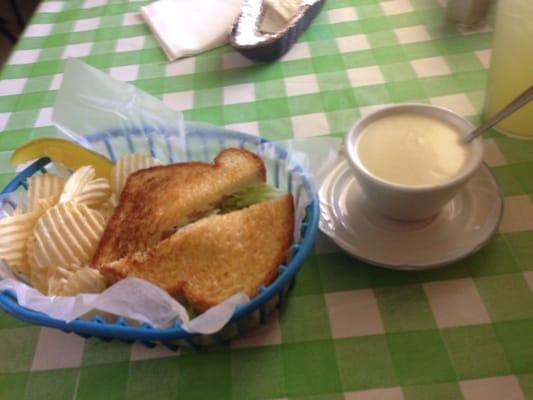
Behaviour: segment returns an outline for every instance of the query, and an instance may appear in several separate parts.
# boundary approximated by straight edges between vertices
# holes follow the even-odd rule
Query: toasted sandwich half
[[[256,296],[261,285],[268,285],[276,276],[279,265],[285,261],[293,237],[294,221],[293,196],[288,194],[273,200],[269,200],[238,210],[219,215],[212,215],[188,225],[151,247],[128,255],[119,260],[101,264],[99,268],[110,284],[129,276],[141,278],[161,287],[172,295],[185,300],[196,312],[201,312],[221,302],[237,292],[243,292],[252,298]]]
[[[191,162],[152,167],[135,172],[128,179],[119,199],[119,203],[108,223],[90,264],[96,268],[122,258],[131,253],[146,250],[174,232],[177,228],[202,217],[216,207],[230,195],[256,183],[265,182],[265,168],[261,159],[253,153],[242,149],[231,148],[221,151],[212,164],[200,162]]]

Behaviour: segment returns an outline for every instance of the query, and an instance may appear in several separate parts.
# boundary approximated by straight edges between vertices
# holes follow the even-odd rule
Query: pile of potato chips
[[[99,271],[89,266],[90,260],[98,245],[101,236],[130,174],[138,170],[160,164],[157,160],[145,155],[133,153],[121,158],[112,169],[110,180],[96,177],[93,166],[85,166],[78,169],[67,179],[52,174],[34,175],[28,179],[28,198],[26,211],[22,213],[18,207],[13,215],[0,220],[0,258],[4,259],[13,271],[28,278],[33,286],[44,294],[51,295],[74,295],[80,293],[94,293],[102,291],[106,286],[105,280]]]

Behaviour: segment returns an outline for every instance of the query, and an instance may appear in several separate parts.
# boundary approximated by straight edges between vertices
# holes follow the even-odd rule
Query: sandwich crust
[[[254,205],[244,209],[221,215],[215,215],[202,219],[179,230],[170,237],[143,251],[132,253],[121,259],[100,266],[100,271],[111,284],[130,275],[149,281],[165,290],[171,295],[184,298],[197,312],[202,312],[238,292],[243,292],[252,298],[256,296],[261,285],[269,285],[277,275],[278,267],[286,260],[288,250],[292,242],[294,226],[294,211],[292,195],[288,194],[282,197]]]
[[[265,168],[261,159],[255,154],[243,149],[229,148],[220,152],[213,163],[191,162],[152,167],[135,172],[129,177],[119,199],[119,203],[105,229],[91,262],[91,266],[97,267],[123,257],[130,253],[144,250],[157,243],[175,227],[215,206],[226,196],[254,183],[265,181]]]

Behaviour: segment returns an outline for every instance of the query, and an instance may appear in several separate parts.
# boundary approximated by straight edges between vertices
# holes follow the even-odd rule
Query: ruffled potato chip
[[[75,197],[82,195],[88,184],[94,179],[95,175],[95,171],[94,167],[90,166],[84,166],[75,171],[67,180],[63,189],[59,202],[62,203],[70,201],[75,201]]]
[[[67,280],[63,286],[63,295],[68,296],[75,295],[81,293],[100,293],[107,287],[106,281],[102,274],[96,269],[89,267],[83,267],[83,268],[72,274]]]
[[[36,211],[7,217],[0,220],[0,258],[5,260],[9,265],[12,268],[18,273],[26,275],[30,273],[30,268],[27,259],[26,239],[30,235],[39,215]]]
[[[36,268],[35,264],[32,262],[33,258],[32,256],[35,239],[33,226],[25,240],[26,248],[26,262],[28,266],[28,272],[35,287],[40,291],[43,286],[46,287],[47,274],[47,270],[40,271]],[[56,205],[59,199],[59,195],[50,197],[39,200],[37,209],[35,212],[37,215],[35,222],[37,222],[38,218],[42,215],[49,209]]]
[[[60,195],[62,193],[65,183],[65,179],[59,176],[51,174],[43,174],[41,175],[35,175],[29,178],[28,179],[28,212],[35,211],[39,204],[39,200],[49,198]]]
[[[64,284],[69,277],[73,273],[69,270],[61,267],[58,267],[48,273],[48,290],[47,294],[53,296],[61,295],[62,289]]]
[[[161,162],[147,155],[138,153],[131,153],[120,158],[111,171],[111,187],[114,193],[119,196],[125,185],[129,175],[138,170],[147,168],[152,166],[161,165]]]
[[[37,222],[33,231],[33,243],[29,246],[31,250],[30,259],[32,284],[44,293],[48,293],[48,284],[47,279],[48,271],[60,267],[67,269],[73,264],[82,265],[87,264],[94,252],[105,227],[105,220],[101,213],[84,205],[73,202],[58,203],[46,212]]]
[[[46,294],[46,289],[48,277],[48,273],[47,269],[42,269],[38,267],[35,263],[33,255],[34,249],[35,238],[33,230],[32,230],[29,235],[26,239],[26,258],[29,268],[30,281],[35,288],[45,294]]]
[[[59,199],[59,195],[55,195],[47,198],[40,199],[38,202],[37,210],[35,211],[39,216],[39,217],[43,214],[49,209],[58,203]]]
[[[106,282],[104,278],[98,270],[86,266],[75,270],[67,270],[59,267],[49,281],[49,295],[73,296],[82,293],[98,293],[102,291],[106,288]]]
[[[78,195],[74,196],[73,201],[78,203],[87,205],[89,207],[93,208],[97,208],[105,203],[109,198],[111,194],[111,187],[108,179],[102,178],[98,178],[87,183],[85,187],[81,191]]]

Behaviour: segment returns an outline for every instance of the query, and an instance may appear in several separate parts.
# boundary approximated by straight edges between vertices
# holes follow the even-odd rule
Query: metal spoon
[[[480,126],[471,132],[467,135],[463,137],[462,141],[465,145],[470,142],[486,130],[499,122],[506,117],[525,105],[530,101],[533,100],[533,85],[513,100],[502,109],[496,114],[492,117],[488,119]]]

